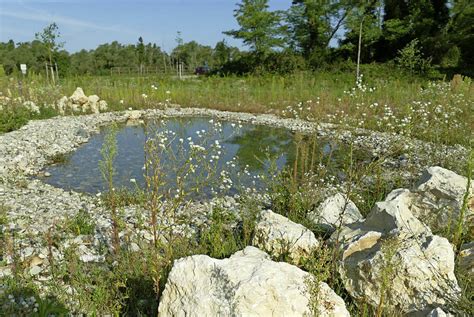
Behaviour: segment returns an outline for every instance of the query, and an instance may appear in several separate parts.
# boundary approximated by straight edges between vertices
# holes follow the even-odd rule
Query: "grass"
[[[442,82],[432,83],[426,79],[406,75],[397,70],[384,65],[363,65],[362,72],[365,76],[362,82],[356,85],[354,75],[350,73],[325,71],[314,73],[304,72],[283,76],[274,75],[239,77],[202,77],[186,80],[178,80],[168,77],[116,77],[112,76],[74,77],[62,79],[60,86],[46,88],[42,78],[34,76],[28,84],[30,95],[22,97],[35,101],[38,105],[53,104],[62,95],[70,96],[77,86],[82,87],[87,95],[96,94],[108,102],[110,110],[141,109],[163,107],[172,104],[178,104],[184,107],[202,107],[222,110],[261,113],[276,113],[283,116],[310,118],[317,121],[330,122],[356,127],[360,127],[387,132],[393,132],[439,143],[469,145],[469,138],[464,131],[472,130],[474,126],[474,118],[467,116],[472,110],[474,88],[469,78],[458,79],[450,85]],[[5,132],[19,127],[32,117],[12,106],[12,114],[4,114],[0,126],[0,132]],[[16,82],[0,78],[0,90],[4,96],[9,96],[12,100],[22,96]],[[42,110],[38,117],[47,117],[54,114]]]
[[[92,218],[86,210],[80,210],[76,215],[67,221],[65,226],[69,232],[77,236],[82,235],[89,235],[94,234],[95,229],[95,225]]]

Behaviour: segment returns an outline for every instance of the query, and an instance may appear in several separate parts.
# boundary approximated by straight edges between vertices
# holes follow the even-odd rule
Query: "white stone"
[[[426,312],[456,300],[461,292],[454,273],[454,251],[448,240],[432,234],[429,228],[422,223],[410,213],[411,194],[408,190],[398,189],[390,193],[385,202],[378,202],[367,218],[365,222],[348,226],[339,232],[335,232],[331,238],[333,240],[337,239],[342,245],[342,262],[339,268],[340,274],[346,289],[353,298],[366,302],[375,308],[379,305],[381,296],[384,292],[384,304],[392,310],[405,314],[420,312]],[[389,285],[384,284],[384,278]]]
[[[70,103],[69,101],[68,106],[72,111],[76,113],[81,111],[82,110],[80,105],[75,103]]]
[[[438,308],[431,310],[426,317],[452,317],[455,316],[449,313],[444,312],[441,308],[438,307]]]
[[[254,237],[252,243],[255,246],[267,252],[275,257],[287,256],[291,263],[298,264],[302,257],[308,257],[314,249],[318,247],[319,243],[313,232],[301,225],[293,222],[285,217],[269,210],[263,210],[260,215],[260,219],[256,225]]]
[[[308,214],[308,218],[315,223],[329,230],[345,225],[350,224],[363,219],[363,217],[355,204],[346,196],[340,193],[338,193],[324,200],[319,207],[314,211]]]
[[[67,109],[68,105],[68,98],[65,96],[64,96],[58,100],[57,103],[56,108],[58,112],[62,115],[64,115]]]
[[[88,101],[91,103],[96,103],[100,100],[99,96],[95,95],[91,95],[88,97]]]
[[[227,259],[219,260],[203,255],[196,255],[180,259],[175,262],[168,278],[158,309],[158,316],[297,316],[310,315],[309,303],[310,297],[307,284],[310,279],[310,274],[288,263],[271,261],[266,253],[253,247],[248,247],[236,253]],[[321,316],[350,316],[342,299],[338,296],[325,284],[321,282],[319,292],[317,314]]]
[[[100,100],[99,103],[99,108],[100,112],[104,112],[108,110],[108,105],[106,101],[104,100]]]
[[[85,113],[89,112],[91,108],[91,106],[89,102],[85,102],[87,103],[82,104],[81,107],[82,112]]]
[[[82,105],[88,102],[88,98],[84,93],[83,89],[81,87],[77,87],[73,94],[68,98],[75,104]]]
[[[467,189],[467,178],[451,171],[437,166],[434,166],[427,169],[420,178],[414,190],[414,205],[413,214],[426,224],[433,230],[442,230],[448,225],[454,226],[457,223],[463,203],[463,199]],[[474,219],[473,201],[474,183],[472,183],[468,193],[471,203],[468,203],[468,207],[464,215],[464,222]]]
[[[44,270],[40,267],[38,266],[34,266],[30,268],[29,273],[32,277],[33,276],[37,275],[43,271]]]
[[[88,97],[88,102],[90,109],[91,112],[95,114],[96,114],[100,113],[99,108],[99,102],[100,98],[96,95],[92,95]]]
[[[142,115],[141,111],[137,110],[130,110],[132,111],[127,111],[126,114],[128,116],[128,120],[137,120],[141,119]]]
[[[415,217],[411,211],[412,199],[412,193],[407,189],[397,189],[389,193],[384,202],[377,202],[365,221],[363,226],[384,233],[388,233],[394,230],[402,234],[410,236],[428,232],[431,234],[431,230]]]

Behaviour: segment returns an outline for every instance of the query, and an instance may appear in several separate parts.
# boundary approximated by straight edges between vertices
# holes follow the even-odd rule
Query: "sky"
[[[109,43],[115,40],[124,44],[133,44],[137,42],[139,35],[143,37],[145,43],[152,42],[169,52],[176,46],[177,31],[181,31],[181,36],[185,42],[194,40],[202,44],[214,46],[219,40],[226,39],[227,43],[242,48],[242,42],[226,36],[221,32],[237,28],[238,26],[233,15],[237,0],[103,0],[0,0],[0,41],[5,42],[12,39],[16,42],[30,41],[34,39],[34,33],[41,31],[48,23],[57,22],[61,35],[61,41],[65,42],[64,48],[70,52],[76,52],[82,49],[92,49],[103,43]],[[291,0],[269,0],[270,10],[284,10],[290,7]]]

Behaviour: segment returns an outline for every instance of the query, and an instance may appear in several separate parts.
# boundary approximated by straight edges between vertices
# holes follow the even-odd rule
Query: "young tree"
[[[53,22],[44,28],[43,31],[35,34],[36,39],[42,42],[46,46],[48,53],[48,57],[51,68],[53,67],[53,54],[57,53],[59,48],[63,47],[64,43],[62,42],[58,42],[60,35],[59,29],[56,23]],[[54,75],[52,77],[54,84]]]
[[[138,61],[140,72],[141,74],[143,71],[143,66],[145,59],[145,46],[143,40],[144,39],[140,36],[137,44],[136,49],[138,60]]]
[[[266,57],[274,48],[283,47],[285,43],[284,38],[286,27],[282,25],[282,13],[278,11],[272,12],[268,10],[268,0],[242,0],[234,11],[234,15],[241,29],[227,31],[223,33],[232,37],[243,40],[244,44],[250,47],[250,48],[257,57]]]

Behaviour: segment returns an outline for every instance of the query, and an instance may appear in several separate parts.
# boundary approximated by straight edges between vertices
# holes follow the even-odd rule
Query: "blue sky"
[[[83,48],[91,49],[96,47],[100,44],[116,40],[122,43],[136,43],[139,36],[143,37],[146,43],[151,42],[157,44],[169,52],[176,44],[177,31],[181,31],[184,41],[195,40],[203,44],[214,46],[216,42],[225,38],[229,44],[241,47],[241,43],[222,34],[222,31],[229,30],[237,27],[233,12],[237,0],[94,0],[0,0],[0,41],[7,41],[12,38],[15,42],[28,41],[33,39],[36,32],[40,31],[49,23],[56,22],[60,29],[62,39],[65,43],[65,48],[72,53]],[[271,10],[287,9],[291,5],[291,0],[269,0]]]

